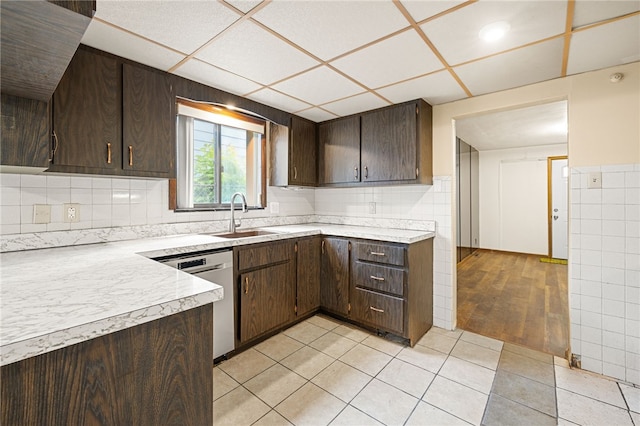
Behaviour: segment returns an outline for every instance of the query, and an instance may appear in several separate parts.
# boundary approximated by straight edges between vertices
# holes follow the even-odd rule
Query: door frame
[[[553,214],[552,199],[552,161],[557,160],[568,160],[568,155],[564,155],[560,156],[555,156],[547,157],[547,188],[548,210],[547,208],[548,216],[547,215],[548,223],[548,257],[552,258],[553,251],[552,249],[553,245],[552,236],[552,218]],[[567,207],[567,213],[569,210]]]

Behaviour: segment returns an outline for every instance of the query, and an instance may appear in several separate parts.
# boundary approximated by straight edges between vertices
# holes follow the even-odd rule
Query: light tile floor
[[[473,424],[496,425],[640,425],[640,388],[580,370],[572,370],[563,359],[461,330],[448,331],[434,327],[412,348],[322,315],[317,315],[216,366],[213,370],[214,392],[214,425],[464,425]]]

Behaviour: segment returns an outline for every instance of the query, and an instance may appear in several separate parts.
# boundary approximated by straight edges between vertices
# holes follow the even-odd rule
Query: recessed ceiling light
[[[479,33],[479,37],[483,40],[488,42],[492,42],[497,40],[501,38],[509,31],[510,27],[508,23],[503,21],[499,21],[487,25],[482,28]]]

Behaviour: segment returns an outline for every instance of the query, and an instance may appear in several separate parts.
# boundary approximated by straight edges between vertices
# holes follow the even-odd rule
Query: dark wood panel
[[[303,316],[319,308],[320,306],[320,273],[321,251],[321,237],[315,237],[313,238],[302,239],[297,242],[298,246],[297,255],[297,294],[296,303],[298,316]]]
[[[409,244],[407,250],[407,256],[408,264],[406,290],[408,311],[406,321],[406,336],[409,340],[413,347],[427,331],[432,327],[433,321],[433,238]]]
[[[74,12],[78,13],[87,17],[92,18],[94,13],[96,9],[96,0],[46,0],[49,2],[61,6]]]
[[[352,183],[360,181],[360,119],[359,115],[356,115],[320,123],[318,127],[319,137],[319,159],[318,178],[320,184]]]
[[[242,274],[239,278],[239,301],[240,305],[239,340],[243,343],[258,337],[279,326],[293,320],[295,313],[295,275],[294,262],[283,263]]]
[[[1,96],[1,135],[2,140],[0,164],[16,166],[49,167],[49,148],[49,129],[50,125],[49,114],[49,103],[3,94]]]
[[[291,119],[289,161],[289,181],[294,185],[313,186],[317,185],[317,153],[318,149],[317,142],[317,125],[310,121],[294,116],[293,115]]]
[[[290,131],[288,127],[276,124],[270,123],[268,127],[269,148],[269,185],[283,187],[290,185],[289,160]]]
[[[404,299],[385,295],[356,287],[352,293],[352,309],[351,313],[354,320],[358,321],[370,326],[402,335],[404,334],[404,321],[405,315],[404,311],[405,303]]]
[[[405,273],[404,269],[395,268],[374,264],[364,263],[357,261],[354,264],[352,281],[354,286],[391,294],[401,297],[404,295],[404,277]]]
[[[1,421],[2,425],[103,425],[212,424],[212,389],[211,366],[213,354],[213,306],[209,304],[144,324],[4,366],[0,370],[0,393],[2,404]]]
[[[418,145],[419,167],[419,174],[416,183],[431,185],[433,184],[433,143],[432,106],[420,99],[417,102],[419,107],[418,110]]]
[[[348,305],[350,300],[349,295],[349,240],[338,238],[327,237],[322,239],[321,254],[322,252],[321,267],[321,307],[333,313],[345,316],[349,315]]]
[[[121,120],[122,98],[121,71],[119,62],[115,57],[80,48],[74,56],[53,97],[53,130],[56,136],[54,143],[57,147],[53,159],[54,166],[74,166],[98,169],[115,169],[120,168],[122,134]],[[112,152],[109,159],[109,148]]]
[[[401,266],[405,266],[405,250],[404,246],[399,246],[381,243],[359,242],[355,244],[356,248],[356,253],[357,259],[372,262]]]
[[[271,243],[252,245],[237,249],[238,270],[247,270],[293,259],[294,255],[294,243],[291,241],[280,241]]]
[[[45,1],[1,1],[0,5],[2,25],[0,27],[2,46],[0,81],[0,86],[3,93],[48,102],[76,50],[85,31],[90,22],[90,18]]]
[[[123,67],[123,136],[122,143],[123,147],[122,168],[128,170],[165,173],[171,177],[175,176],[175,135],[173,131],[173,105],[174,101],[169,80],[165,73],[125,63]]]
[[[411,180],[416,179],[417,157],[417,130],[416,119],[417,115],[416,104],[412,103],[397,105],[362,114],[361,162],[362,166],[362,181],[380,181]]]

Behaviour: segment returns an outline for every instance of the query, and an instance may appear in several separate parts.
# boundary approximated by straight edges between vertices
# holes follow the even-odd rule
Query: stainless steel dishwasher
[[[214,361],[233,350],[235,346],[234,333],[233,258],[231,249],[223,251],[210,251],[186,254],[178,257],[166,257],[153,259],[160,262],[222,286],[224,291],[224,299],[214,303],[213,340]]]

